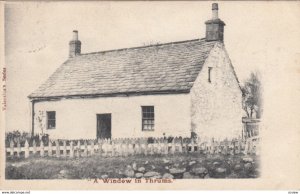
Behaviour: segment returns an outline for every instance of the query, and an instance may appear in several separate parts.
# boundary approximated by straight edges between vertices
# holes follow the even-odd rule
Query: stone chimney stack
[[[218,5],[217,3],[213,3],[212,6],[212,19],[205,22],[206,26],[206,41],[219,41],[223,42],[224,36],[224,28],[225,24],[220,18],[219,20],[218,13]]]
[[[75,30],[73,32],[73,38],[69,43],[69,57],[71,58],[81,54],[81,43],[78,39],[78,32],[79,31]]]

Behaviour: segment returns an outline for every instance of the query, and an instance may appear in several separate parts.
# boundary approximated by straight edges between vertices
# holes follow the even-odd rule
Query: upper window
[[[208,67],[208,82],[211,83],[211,77],[212,67]]]
[[[54,111],[48,111],[47,114],[47,129],[55,129],[56,125],[56,112]]]
[[[154,106],[142,106],[142,130],[145,131],[154,131]]]

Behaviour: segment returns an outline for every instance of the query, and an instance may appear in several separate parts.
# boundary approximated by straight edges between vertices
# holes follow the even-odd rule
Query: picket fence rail
[[[27,140],[23,147],[18,141],[16,145],[13,141],[10,142],[10,146],[6,148],[6,156],[10,157],[27,158],[31,156],[50,157],[64,158],[85,157],[96,155],[106,157],[139,155],[141,154],[146,155],[161,154],[163,155],[179,153],[192,153],[213,154],[218,153],[235,155],[236,154],[254,154],[259,155],[259,137],[253,137],[246,140],[238,139],[217,141],[213,140],[204,142],[198,141],[192,138],[184,139],[175,137],[171,142],[164,138],[154,138],[152,142],[147,141],[147,138],[116,139],[105,139],[81,140],[57,140],[53,141],[49,140],[48,145],[41,141],[40,141],[38,146],[34,140],[31,147]]]

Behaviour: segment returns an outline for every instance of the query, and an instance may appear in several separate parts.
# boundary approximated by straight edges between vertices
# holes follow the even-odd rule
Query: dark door
[[[97,114],[97,138],[102,138],[100,139],[107,138],[111,138],[111,114]]]

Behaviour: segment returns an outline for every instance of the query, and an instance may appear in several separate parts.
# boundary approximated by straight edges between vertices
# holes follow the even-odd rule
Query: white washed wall
[[[112,117],[112,138],[125,137],[135,137],[158,136],[162,136],[164,132],[168,136],[170,135],[175,136],[179,135],[184,136],[190,136],[190,126],[191,122],[190,113],[190,94],[177,94],[175,95],[164,95],[117,97],[108,97],[89,99],[67,99],[56,101],[39,102],[35,104],[35,133],[41,133],[41,128],[40,124],[37,120],[39,113],[43,111],[44,117],[41,123],[43,126],[44,132],[49,134],[51,138],[66,138],[70,139],[87,138],[96,138],[97,125],[96,120],[96,114],[111,113]],[[141,110],[141,106],[153,105],[155,108],[155,132],[143,131],[141,129],[142,125]],[[56,111],[56,129],[50,130],[46,129],[46,111]]]
[[[229,137],[234,137],[241,134],[242,126],[242,94],[237,81],[234,75],[234,71],[229,58],[222,43],[217,43],[212,50],[203,67],[191,91],[192,107],[191,111],[192,117],[192,131],[196,132],[201,138],[208,137],[222,138]],[[211,83],[208,82],[208,67],[212,67],[211,78]]]

